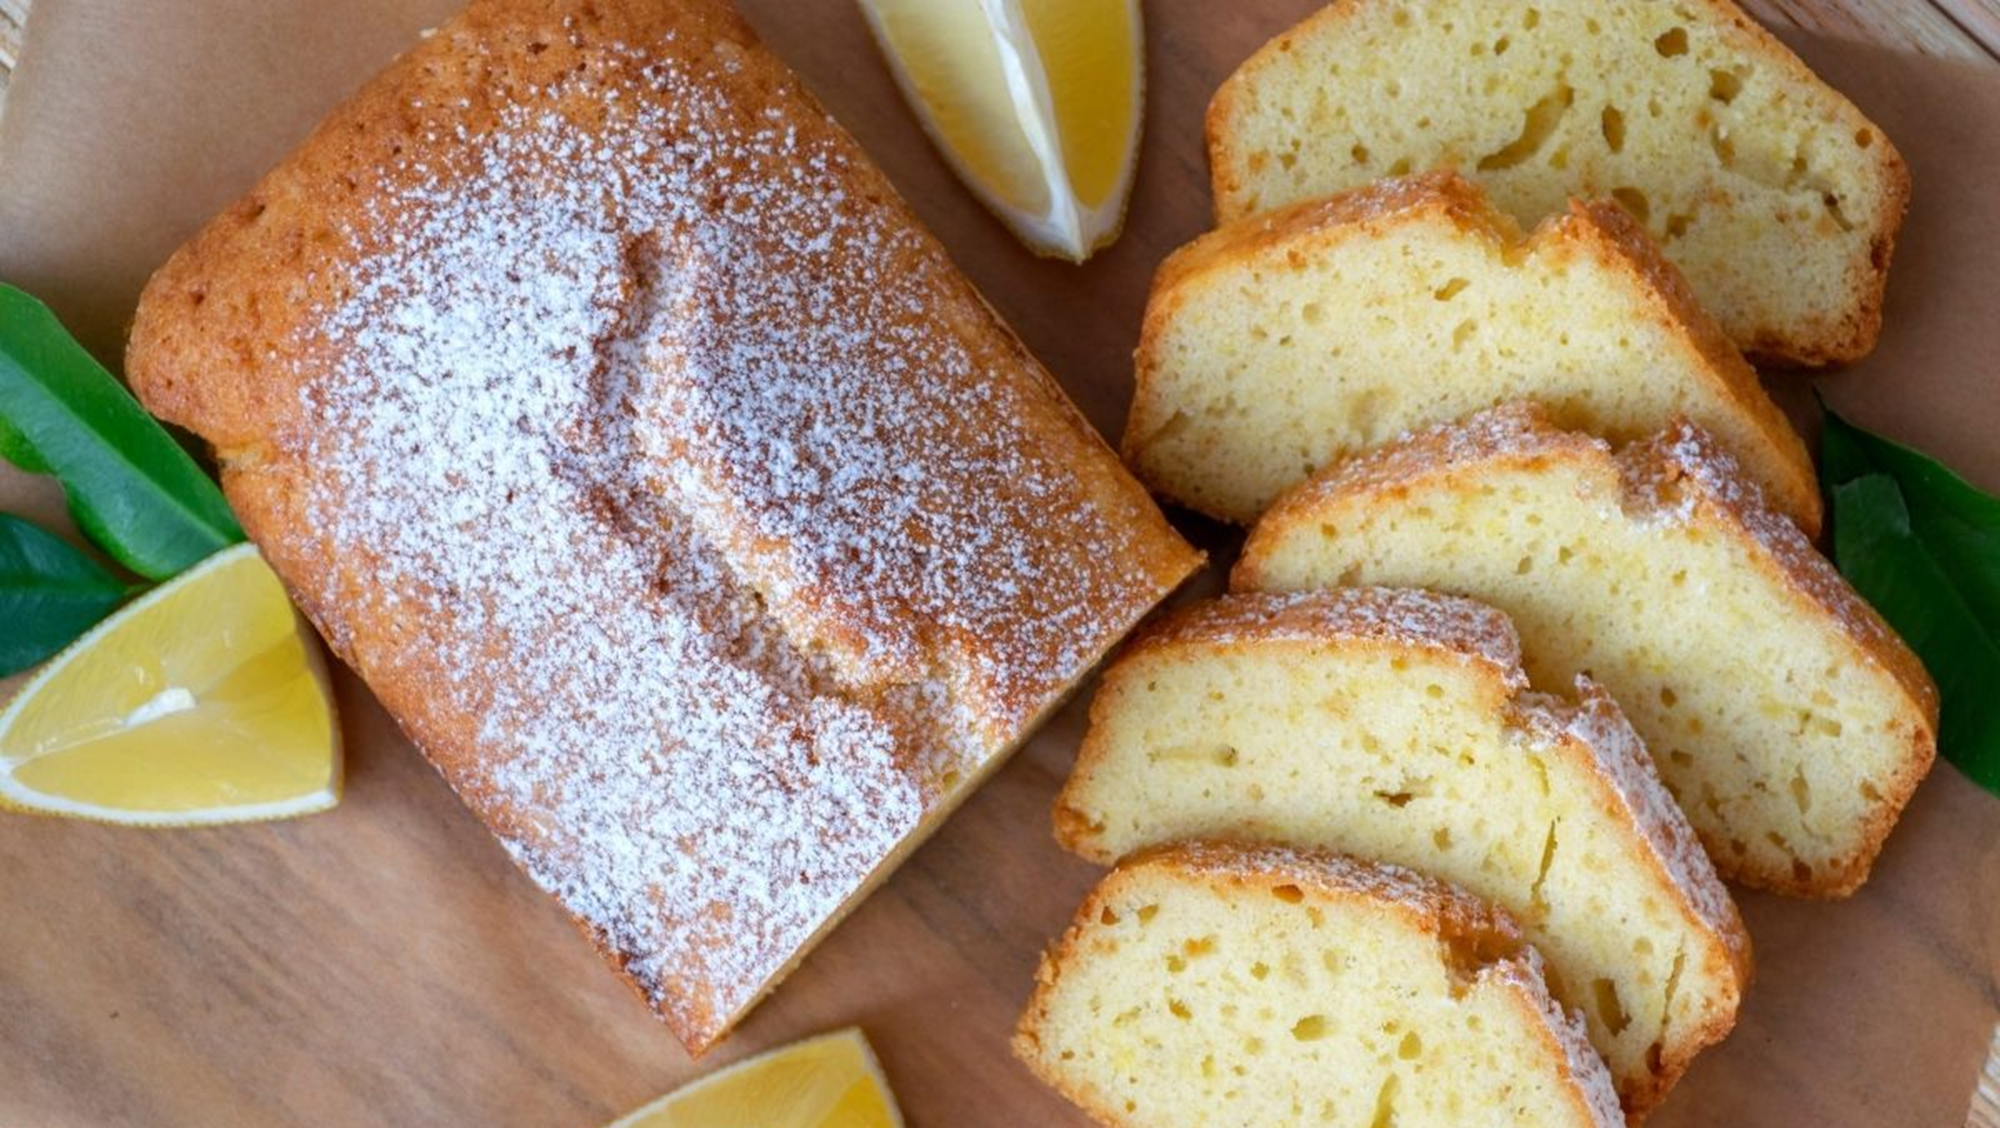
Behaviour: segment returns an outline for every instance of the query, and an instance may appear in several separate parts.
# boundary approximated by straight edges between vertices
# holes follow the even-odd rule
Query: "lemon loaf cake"
[[[1722,440],[1785,512],[1816,533],[1820,501],[1810,456],[1750,368],[1633,220],[1615,203],[1575,203],[1525,237],[1473,184],[1452,172],[1390,180],[1232,223],[1169,257],[1155,279],[1137,354],[1137,385],[1123,445],[1126,459],[1158,493],[1222,519],[1248,524],[1282,491],[1331,461],[1418,428],[1519,398],[1543,403],[1563,424],[1618,440],[1642,437],[1684,413]]]
[[[1811,365],[1852,360],[1868,352],[1878,335],[1886,271],[1909,192],[1908,172],[1892,144],[1857,108],[1727,0],[1339,0],[1271,41],[1225,82],[1210,105],[1207,122],[1216,212],[1225,221],[1405,172],[1452,166],[1483,183],[1501,208],[1527,223],[1562,211],[1571,197],[1618,199],[1658,238],[1707,308],[1746,352],[1771,361]]]
[[[1200,562],[1048,376],[981,300],[863,152],[727,5],[713,0],[480,0],[402,56],[166,264],[144,291],[127,360],[133,386],[150,409],[210,440],[242,523],[321,630],[533,880],[551,891],[695,1053],[710,1045],[1015,746],[1114,642]]]
[[[1503,614],[1473,601],[1410,589],[1356,588],[1327,591],[1238,594],[1184,608],[1134,640],[1102,677],[1076,766],[1056,805],[1057,838],[1069,849],[1101,863],[1161,842],[1201,838],[1268,840],[1395,863],[1450,881],[1510,912],[1549,965],[1548,984],[1559,1001],[1582,1013],[1630,1114],[1654,1106],[1697,1051],[1729,1032],[1749,970],[1749,942],[1732,902],[1617,705],[1585,679],[1573,702],[1529,691],[1514,630]]]
[[[1430,431],[1332,468],[1281,499],[1253,531],[1231,581],[1240,590],[1282,590],[1350,584],[1422,586],[1477,598],[1507,612],[1520,632],[1525,666],[1537,685],[1562,685],[1586,673],[1618,700],[1724,876],[1798,895],[1844,896],[1863,883],[1880,845],[1935,755],[1936,691],[1917,659],[1792,524],[1765,506],[1756,489],[1706,434],[1686,422],[1623,448],[1554,427],[1538,409],[1517,404]]]
[[[1540,958],[1505,914],[1451,887],[1400,869],[1276,846],[1193,841],[1144,852],[1125,861],[1090,894],[1067,933],[1041,964],[1036,988],[1013,1041],[1016,1054],[1050,1085],[1106,1124],[1125,1128],[1210,1128],[1217,1125],[1300,1126],[1330,1124],[1454,1128],[1475,1124],[1519,1128],[1611,1128],[1624,1123],[1603,1064],[1584,1038],[1582,1025],[1552,1000],[1543,982]]]

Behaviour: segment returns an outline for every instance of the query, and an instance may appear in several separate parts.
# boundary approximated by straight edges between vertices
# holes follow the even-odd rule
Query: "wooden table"
[[[2000,61],[2000,0],[1738,0],[1746,10],[1769,26],[1793,25],[1801,29],[1899,47],[1905,47],[1940,56]]]
[[[0,0],[0,105],[4,105],[4,99],[7,81],[18,58],[22,32],[30,0]]]
[[[1908,47],[1936,56],[1988,60],[2000,66],[2000,0],[1741,0],[1742,6],[1768,26],[1786,26],[1900,47]],[[33,0],[0,0],[0,106],[4,104],[8,76],[18,58],[22,29]]]
[[[354,747],[347,804],[338,815],[247,831],[196,831],[150,838],[144,866],[120,863],[132,840],[98,828],[19,823],[0,846],[0,860],[57,859],[61,892],[26,906],[0,902],[0,933],[102,986],[71,1012],[43,1014],[26,1063],[26,1108],[63,1110],[87,1119],[45,1121],[52,1128],[163,1123],[380,1123],[391,1106],[402,1123],[582,1123],[648,1097],[691,1072],[679,1053],[573,936],[553,904],[517,875],[353,678],[342,679],[341,704]],[[1025,919],[1008,907],[1049,898],[1037,885],[1052,882],[1070,902],[1094,871],[1055,852],[1046,835],[1047,803],[1076,738],[1079,712],[1070,708],[814,957],[715,1059],[840,1022],[936,1035],[886,1042],[887,1066],[920,1124],[1074,1122],[1054,1103],[1021,1103],[1020,1080],[995,1062],[953,1053],[962,1020],[1016,1008],[1036,951],[1057,919]],[[1743,0],[1767,24],[2000,66],[2000,0]],[[1068,346],[1055,321],[1080,309],[1124,325],[1160,248],[1136,246],[1137,234],[1091,269],[1119,283],[1111,303],[1064,267],[1027,267],[992,296],[1060,373],[1124,368],[1114,350]],[[969,265],[1019,255],[912,142],[885,81],[839,105],[878,156],[904,136],[892,168]],[[857,41],[814,43],[795,31],[773,43],[811,78],[865,47]],[[17,51],[30,0],[0,0],[0,98]],[[10,1016],[44,998],[38,982],[0,980],[0,1045]],[[390,1062],[355,1051],[368,1040],[314,1037],[318,1025],[372,1033],[409,1055]],[[1792,1003],[1800,988],[1776,966],[1759,983],[1766,1003]],[[1848,917],[1874,929],[1899,912],[1924,915],[1912,901]],[[377,950],[372,962],[331,958],[328,938]],[[400,922],[372,933],[344,915],[363,906]],[[1116,416],[1116,402],[1079,395],[1100,426]],[[494,1023],[490,1015],[533,1011],[540,1030]],[[1967,1123],[2000,1128],[2000,1106],[1988,1101]],[[1159,209],[1162,177],[1141,187],[1140,209]],[[754,20],[781,9],[780,0],[745,0]],[[918,928],[926,946],[880,957]],[[1198,104],[1173,104],[1174,120],[1193,120]],[[18,1059],[0,1068],[0,1085],[15,1085]],[[1741,1084],[1785,1082],[1783,1075],[1747,1074]],[[1930,817],[1948,819],[1964,809],[1944,803]],[[1745,1044],[1768,1035],[1754,1026],[1737,1033]]]
[[[1740,0],[1744,8],[1768,26],[1785,26],[1917,50],[1942,57],[1984,60],[2000,65],[2000,0]],[[34,0],[0,0],[0,106],[4,106],[8,78],[18,59],[23,28]]]

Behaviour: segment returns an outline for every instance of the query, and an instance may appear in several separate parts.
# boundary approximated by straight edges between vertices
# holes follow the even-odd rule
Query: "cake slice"
[[[1278,494],[1320,467],[1418,428],[1512,400],[1542,402],[1561,423],[1620,441],[1651,434],[1682,413],[1722,440],[1780,508],[1815,534],[1821,503],[1809,455],[1751,369],[1633,219],[1613,202],[1576,203],[1526,236],[1467,179],[1446,171],[1382,182],[1233,223],[1175,252],[1156,275],[1137,353],[1137,385],[1123,444],[1126,459],[1157,493],[1222,519],[1248,525]]]
[[[1726,0],[1606,0],[1591,4],[1518,0],[1340,0],[1277,37],[1243,64],[1216,93],[1206,118],[1216,212],[1221,222],[1354,187],[1384,176],[1449,166],[1483,183],[1501,208],[1527,224],[1564,210],[1570,198],[1616,197],[1658,238],[1707,308],[1745,352],[1775,361],[1810,365],[1853,360],[1869,352],[1878,336],[1886,272],[1909,193],[1909,174],[1891,142],[1852,103],[1817,78],[1796,56]]]
[[[1697,1051],[1728,1033],[1750,971],[1749,938],[1709,861],[1614,702],[1583,678],[1574,702],[1528,691],[1514,630],[1504,615],[1473,601],[1411,589],[1355,588],[1283,594],[1238,594],[1186,607],[1135,638],[1102,677],[1075,769],[1056,804],[1057,838],[1083,857],[1106,863],[1146,846],[1192,838],[1255,839],[1330,850],[1402,865],[1454,883],[1510,912],[1547,963],[1555,998],[1585,1017],[1592,1043],[1606,1059],[1627,1112],[1640,1116],[1659,1101]]]
[[[1615,452],[1605,442],[1556,428],[1538,408],[1515,405],[1428,431],[1328,470],[1279,501],[1253,531],[1231,580],[1239,590],[1287,590],[1351,584],[1422,586],[1480,599],[1507,612],[1519,629],[1526,668],[1537,685],[1564,685],[1587,673],[1620,703],[1723,874],[1766,889],[1815,896],[1843,896],[1861,885],[1886,835],[1935,755],[1936,690],[1915,656],[1790,522],[1769,509],[1732,460],[1702,430],[1684,422]]]
[[[1455,889],[1400,869],[1283,847],[1201,842],[1167,846],[1129,858],[1091,893],[1060,943],[1046,956],[1014,1041],[1014,1052],[1048,1083],[1106,1125],[1133,1128],[1346,1124],[1424,1128],[1461,1128],[1469,1124],[1534,1128],[1611,1128],[1624,1124],[1603,1063],[1544,987],[1540,959],[1506,915]]]
[[[857,144],[722,0],[479,0],[403,54],[153,276],[138,306],[126,370],[146,407],[214,444],[225,490],[243,525],[316,624],[531,879],[549,891],[694,1054],[709,1048],[1019,744],[1108,649],[1201,561],[951,261]]]

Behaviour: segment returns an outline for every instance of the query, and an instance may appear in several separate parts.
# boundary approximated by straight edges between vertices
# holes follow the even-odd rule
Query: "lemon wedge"
[[[861,0],[861,7],[906,99],[945,158],[970,189],[1034,251],[1079,262],[1117,237],[1132,184],[1142,123],[1143,60],[1141,19],[1138,0]]]
[[[33,675],[0,716],[0,801],[23,810],[140,826],[194,826],[277,818],[323,810],[337,803],[341,779],[339,738],[330,688],[317,641],[293,608],[280,581],[250,544],[224,550],[134,601],[95,627]]]
[[[751,1058],[701,1078],[615,1122],[607,1128],[899,1128],[903,1123],[874,1055],[860,1030],[850,1028],[801,1041]]]

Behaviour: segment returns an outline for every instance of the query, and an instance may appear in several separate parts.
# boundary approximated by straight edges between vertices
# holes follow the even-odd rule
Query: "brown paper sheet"
[[[352,782],[336,813],[274,826],[157,834],[0,816],[0,1123],[58,1125],[467,1123],[574,1127],[599,1122],[698,1071],[463,811],[352,677],[341,678]],[[273,162],[348,90],[454,5],[452,0],[210,0],[202,4],[40,0],[0,131],[0,278],[44,295],[97,352],[115,363],[138,286],[172,248]],[[1867,889],[1830,906],[1742,894],[1761,967],[1735,1035],[1698,1062],[1654,1124],[1961,1125],[2000,997],[2000,804],[1942,764],[1914,802]],[[1081,714],[1069,708],[812,958],[708,1065],[842,1022],[866,1025],[915,1124],[1082,1123],[1006,1057],[1004,1041],[1042,941],[1057,931],[1096,871],[1058,853],[1047,839],[1046,805],[1073,752]],[[1199,114],[1212,88],[1246,53],[1311,6],[1299,0],[1149,2],[1150,109],[1144,162],[1125,239],[1083,269],[1032,260],[954,184],[899,103],[850,3],[755,0],[747,14],[884,165],[969,272],[1101,427],[1115,433],[1129,389],[1129,355],[1151,267],[1206,222]],[[1883,346],[1865,363],[1818,380],[1831,402],[1857,420],[1935,453],[1990,490],[2000,488],[2000,190],[2000,72],[1823,39],[1795,40],[1803,55],[1875,117],[1913,165],[1917,195],[1895,264]],[[60,501],[49,485],[0,468],[0,508],[56,520]],[[1809,402],[1803,378],[1778,375],[1773,385],[1789,403]]]

